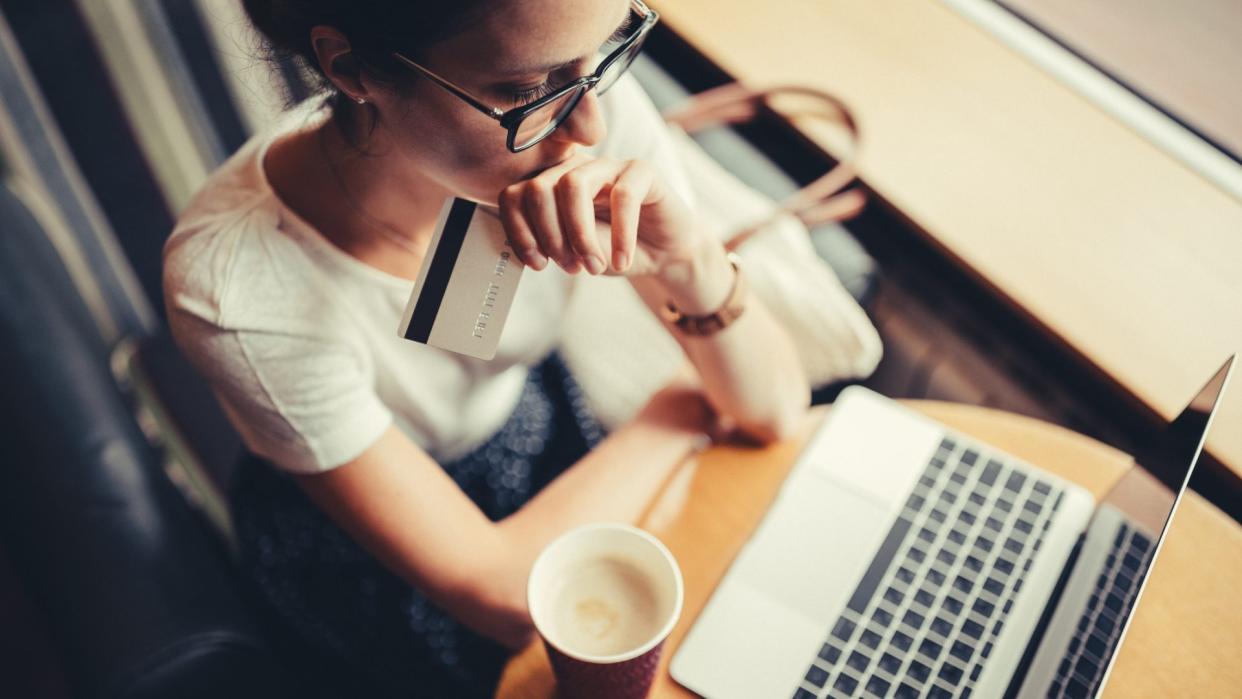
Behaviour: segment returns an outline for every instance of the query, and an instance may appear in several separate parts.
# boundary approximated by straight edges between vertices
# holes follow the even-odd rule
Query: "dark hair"
[[[269,60],[291,61],[311,78],[314,92],[327,95],[327,105],[340,117],[349,115],[351,110],[341,108],[343,102],[341,93],[326,77],[319,63],[310,38],[311,28],[320,25],[333,26],[346,37],[361,68],[371,73],[377,79],[399,86],[418,78],[391,57],[392,52],[399,51],[417,60],[431,46],[454,35],[470,23],[488,3],[481,0],[458,0],[454,2],[423,0],[243,0],[242,5],[253,26],[265,37]],[[354,124],[341,124],[348,131],[354,131]]]

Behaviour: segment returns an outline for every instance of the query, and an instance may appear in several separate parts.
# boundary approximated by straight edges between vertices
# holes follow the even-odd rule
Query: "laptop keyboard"
[[[1053,516],[1060,504],[1064,492],[1052,483],[1013,469],[999,460],[945,438],[932,457],[794,695],[794,699],[830,697],[969,697],[1029,571]]]
[[[1075,698],[1093,696],[1103,676],[1111,650],[1116,647],[1122,625],[1121,621],[1127,617],[1138,593],[1139,584],[1154,554],[1151,538],[1134,528],[1122,523],[1102,571],[1095,583],[1095,588],[1086,606],[1048,693],[1050,697],[1065,696]]]

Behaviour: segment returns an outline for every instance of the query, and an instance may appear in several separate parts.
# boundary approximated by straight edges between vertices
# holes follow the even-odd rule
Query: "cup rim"
[[[527,603],[532,623],[542,640],[564,655],[579,661],[596,664],[614,664],[641,657],[665,641],[680,618],[684,602],[684,580],[677,561],[665,544],[652,534],[638,527],[623,523],[602,522],[580,526],[562,534],[544,547],[532,566],[527,583]],[[617,530],[636,535],[655,547],[671,565],[675,583],[675,598],[672,612],[658,633],[654,634],[648,641],[634,649],[622,653],[610,655],[594,655],[571,651],[554,642],[539,624],[534,614],[534,593],[531,584],[537,570],[545,561],[550,551],[566,539],[599,530]]]

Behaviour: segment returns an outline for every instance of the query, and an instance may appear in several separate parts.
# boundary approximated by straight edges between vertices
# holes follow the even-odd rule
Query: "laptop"
[[[1151,469],[1131,469],[1099,504],[1085,489],[925,417],[862,387],[847,388],[802,452],[768,513],[733,563],[671,661],[670,671],[678,683],[709,699],[864,697],[1091,697],[1102,687],[1179,499],[1188,482],[1233,363],[1231,357],[1160,436]],[[1149,473],[1166,474],[1163,483]]]

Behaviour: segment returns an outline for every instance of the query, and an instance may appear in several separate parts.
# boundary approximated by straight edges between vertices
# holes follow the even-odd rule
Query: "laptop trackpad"
[[[751,586],[796,611],[824,624],[832,621],[844,606],[890,526],[892,515],[876,501],[849,491],[820,474],[807,471],[787,488],[737,562],[736,574]]]

